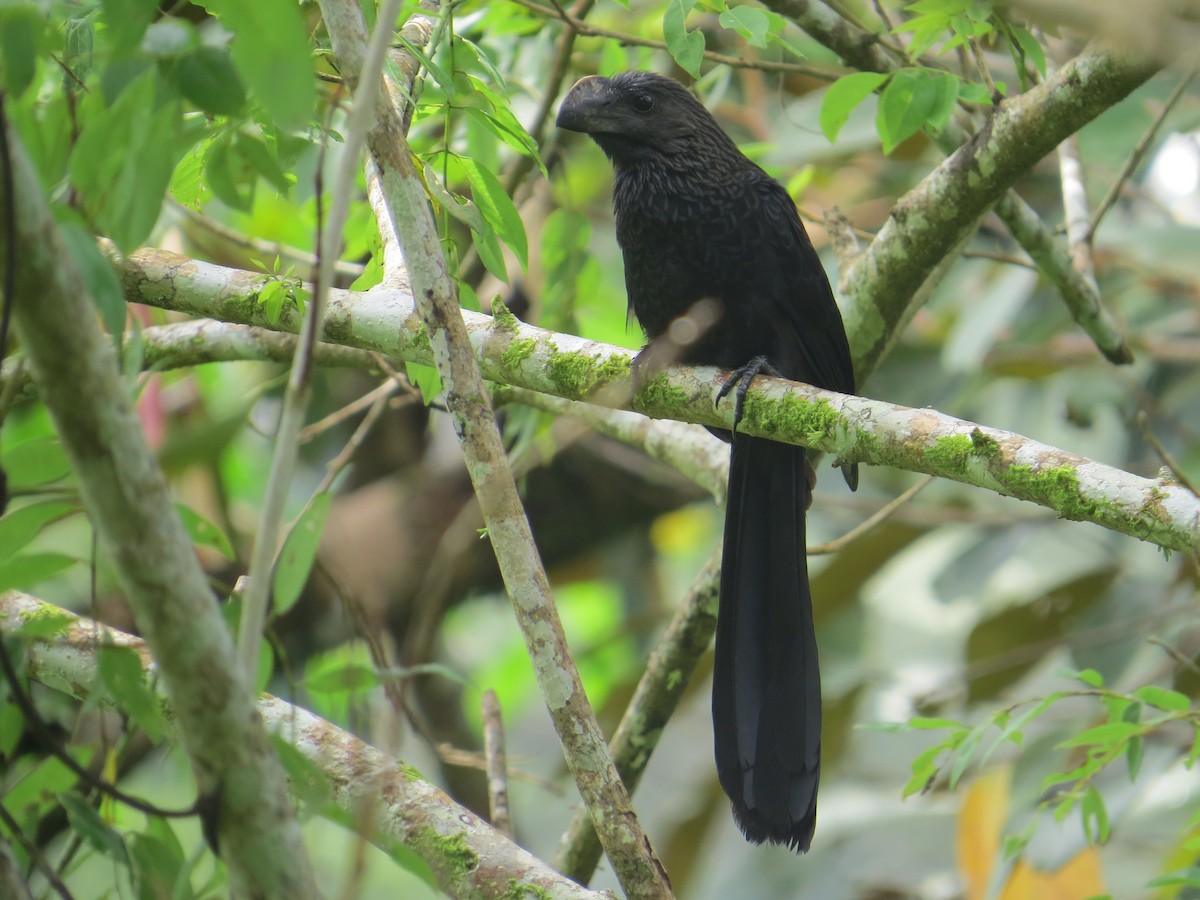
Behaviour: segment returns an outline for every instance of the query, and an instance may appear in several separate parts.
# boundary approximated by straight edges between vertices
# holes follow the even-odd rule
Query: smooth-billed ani
[[[610,79],[592,75],[576,84],[563,101],[557,121],[561,128],[591,135],[615,166],[614,209],[630,307],[651,341],[702,300],[716,301],[719,319],[683,353],[682,361],[730,368],[738,402],[753,376],[761,371],[851,394],[856,386],[844,327],[825,273],[786,190],[741,152],[702,104],[677,81],[647,72],[626,72]],[[821,693],[805,551],[805,519],[813,478],[803,448],[738,434],[732,440],[712,701],[716,760],[720,783],[732,802],[735,819],[751,842],[769,841],[807,852],[813,836],[820,765]],[[842,469],[852,488],[857,480],[856,466]]]

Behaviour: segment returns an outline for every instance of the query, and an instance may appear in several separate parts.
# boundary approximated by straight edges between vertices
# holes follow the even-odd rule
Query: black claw
[[[736,387],[733,431],[736,431],[743,417],[745,398],[751,383],[756,376],[762,373],[777,375],[778,373],[765,357],[760,355],[753,358],[743,365],[732,371],[730,375],[723,384],[717,396],[717,404],[732,390]]]

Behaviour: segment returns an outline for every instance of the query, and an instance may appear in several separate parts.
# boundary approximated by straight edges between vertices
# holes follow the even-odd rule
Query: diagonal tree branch
[[[863,397],[850,397],[761,375],[750,390],[741,431],[825,450],[842,459],[884,465],[948,478],[1042,505],[1067,518],[1091,522],[1173,550],[1194,552],[1200,520],[1200,500],[1166,474],[1150,480],[1026,438],[926,409],[914,409]],[[462,317],[485,379],[578,401],[627,380],[633,356],[629,350],[524,324],[504,310],[495,318],[463,310]],[[123,275],[127,299],[201,316],[291,331],[299,327],[296,312],[285,310],[277,325],[270,324],[256,298],[262,276],[199,262],[160,250],[142,250],[130,257]],[[428,365],[434,357],[411,296],[400,291],[332,292],[324,339]],[[653,416],[729,428],[733,413],[728,403],[715,404],[726,377],[713,368],[676,367],[658,374],[624,406]]]
[[[539,558],[467,332],[421,179],[415,171],[399,113],[382,92],[366,142],[378,171],[387,214],[380,228],[393,228],[403,249],[417,305],[443,385],[447,404],[497,560],[545,700],[576,783],[624,890],[631,897],[671,897],[667,876],[641,830],[627,792],[619,778],[569,652],[545,571]],[[320,6],[341,68],[352,85],[364,67],[365,35],[360,6],[352,0],[321,0]]]
[[[1000,105],[987,125],[897,203],[886,223],[848,276],[853,300],[846,319],[858,371],[869,372],[879,363],[915,310],[911,302],[931,270],[944,258],[947,250],[964,240],[987,209],[1004,195],[1010,185],[1071,134],[1144,83],[1156,69],[1155,65],[1094,46],[1066,64],[1051,78]]]
[[[1096,286],[1074,267],[1069,251],[1016,192],[1009,189],[996,199],[995,210],[1012,234],[1058,289],[1075,320],[1110,361],[1121,364],[1133,361],[1131,353],[1115,322],[1103,307]],[[889,73],[907,64],[884,47],[879,37],[840,16],[819,0],[766,0],[766,5],[785,16],[849,63],[864,71]],[[1096,86],[1060,79],[1067,87],[1064,98],[1069,104],[1073,93],[1080,105],[1100,101],[1080,123],[1088,121],[1149,77],[1155,66],[1113,56],[1119,86],[1103,97],[1091,97]],[[1018,159],[1018,174],[1032,167],[1045,153],[1073,133],[1079,126],[1067,127],[1050,105],[1033,103],[1021,114],[1032,116],[1050,144],[1040,154],[1018,142],[1004,149]],[[919,296],[911,284],[914,275],[904,280],[857,290],[856,297],[884,298],[880,309],[895,334],[909,318]],[[939,250],[943,257],[964,237],[932,228],[933,223],[908,223],[909,236],[902,231],[888,235],[888,240],[906,246],[921,243]],[[970,139],[965,130],[952,122],[935,140],[942,151],[951,156]],[[877,239],[865,253],[863,262],[897,252]],[[871,371],[881,356],[870,352],[859,362],[861,374]],[[848,322],[852,348],[860,349],[855,325]],[[975,220],[992,201],[972,205]],[[969,190],[973,186],[966,180],[963,186]],[[1005,102],[1006,107],[1020,99]],[[871,338],[879,339],[872,329]]]
[[[269,729],[283,737],[324,773],[332,787],[333,802],[356,822],[363,808],[372,810],[369,840],[388,853],[390,842],[400,841],[417,853],[431,868],[441,888],[453,897],[486,900],[503,896],[550,896],[581,900],[605,900],[611,893],[590,891],[572,882],[491,828],[486,822],[453,801],[414,770],[310,712],[267,694],[258,701],[257,710]],[[48,639],[29,641],[24,648],[29,674],[35,681],[80,700],[94,699],[88,687],[97,683],[97,634],[103,635],[104,644],[129,647],[139,652],[145,669],[153,664],[144,641],[85,618],[72,616],[62,632]],[[0,592],[0,635],[17,634],[26,623],[69,614],[28,594]],[[176,722],[168,709],[167,722]]]
[[[145,441],[109,337],[100,332],[94,305],[73,265],[40,190],[40,182],[14,130],[0,120],[6,131],[14,189],[12,196],[0,196],[0,203],[14,206],[17,232],[13,237],[16,288],[12,298],[15,328],[31,363],[37,384],[79,481],[89,518],[114,566],[138,626],[150,646],[175,709],[184,744],[194,768],[201,797],[214,806],[206,824],[215,835],[236,895],[250,897],[319,897],[278,761],[253,706],[248,684],[236,662],[233,645],[188,536],[172,504],[165,479]]]

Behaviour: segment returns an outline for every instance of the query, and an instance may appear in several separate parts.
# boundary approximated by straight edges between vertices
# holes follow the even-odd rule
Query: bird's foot
[[[745,398],[750,385],[754,378],[759,374],[778,375],[777,371],[769,362],[766,357],[760,355],[753,358],[743,365],[732,371],[722,386],[717,396],[717,404],[728,394],[733,390],[735,402],[733,429],[735,433],[743,417]]]

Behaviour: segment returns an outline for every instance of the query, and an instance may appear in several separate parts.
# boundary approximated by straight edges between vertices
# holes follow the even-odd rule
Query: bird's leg
[[[746,394],[753,379],[759,374],[778,375],[777,371],[769,362],[765,356],[760,355],[754,357],[743,365],[732,371],[722,386],[717,396],[717,404],[729,393],[733,390],[735,401],[733,430],[735,433],[743,417],[744,404]]]

